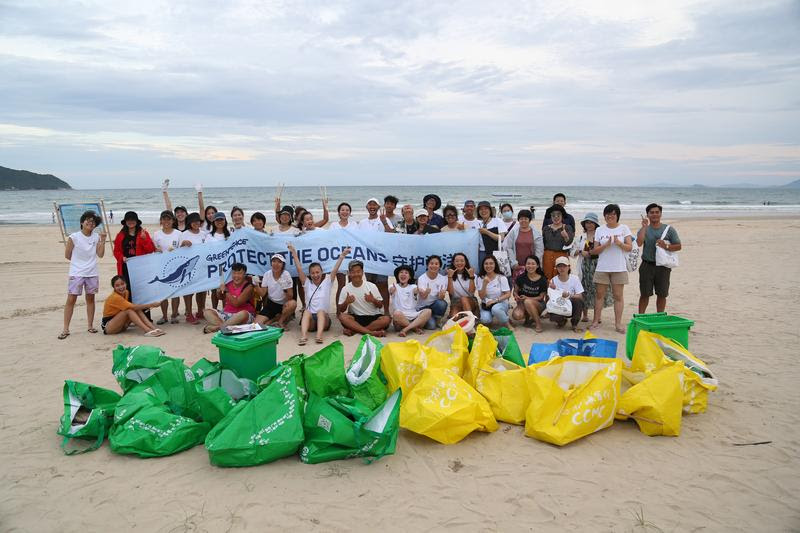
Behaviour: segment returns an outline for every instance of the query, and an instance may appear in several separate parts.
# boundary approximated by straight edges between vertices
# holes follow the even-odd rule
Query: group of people
[[[639,313],[644,313],[655,291],[657,312],[665,309],[671,269],[655,264],[656,247],[675,252],[682,248],[676,230],[661,223],[662,207],[650,203],[636,236],[620,220],[620,208],[615,203],[605,206],[602,225],[596,213],[587,213],[580,221],[581,233],[576,237],[576,221],[566,210],[566,195],[556,193],[539,229],[533,226],[531,210],[522,209],[515,215],[511,204],[501,204],[499,217],[490,202],[466,200],[462,208],[443,204],[436,194],[425,195],[420,210],[406,204],[398,210],[399,199],[389,194],[382,201],[371,197],[366,204],[367,218],[352,221],[352,205],[342,201],[336,208],[338,220],[330,222],[327,199],[322,199],[323,217],[318,221],[304,207],[281,205],[280,196],[275,198],[275,224],[269,229],[264,213],[253,213],[247,226],[242,208],[232,207],[230,217],[204,202],[202,188],[197,188],[199,211],[189,213],[185,206],[172,206],[165,181],[163,192],[166,208],[160,215],[160,229],[151,237],[134,211],[125,212],[113,249],[118,273],[111,279],[112,293],[105,301],[101,325],[105,334],[114,334],[136,325],[148,336],[164,335],[163,324],[180,322],[180,297],[144,305],[132,304],[127,260],[148,253],[167,253],[213,240],[225,240],[242,228],[290,237],[311,231],[349,229],[424,235],[432,233],[475,229],[480,233],[477,270],[463,251],[455,253],[447,266],[437,255],[428,256],[425,271],[417,278],[411,265],[397,266],[391,286],[388,276],[365,272],[362,261],[350,260],[344,273],[341,267],[350,250],[344,249],[330,272],[325,273],[319,263],[309,264],[306,272],[291,242],[286,243],[298,273],[293,278],[286,269],[286,256],[277,253],[270,258],[270,269],[261,276],[249,276],[245,264],[233,264],[231,279],[213,291],[205,292],[183,296],[185,321],[193,325],[203,322],[207,334],[223,327],[253,322],[287,328],[301,308],[299,344],[306,344],[311,331],[319,344],[332,323],[329,305],[335,279],[335,313],[346,335],[358,333],[384,336],[392,325],[400,336],[440,327],[448,319],[468,310],[489,327],[528,325],[541,333],[545,316],[562,328],[568,321],[574,331],[580,331],[579,322],[589,322],[589,308],[593,310],[590,329],[600,326],[603,308],[614,306],[615,329],[622,333],[623,288],[628,282],[628,253],[641,246]],[[97,260],[103,257],[106,235],[93,232],[101,219],[90,210],[81,216],[81,230],[68,236],[65,257],[70,260],[70,277],[61,338],[67,338],[75,301],[86,290],[88,330],[94,334],[94,295],[99,291]],[[547,312],[548,294],[558,294],[571,302],[571,317]],[[149,311],[160,306],[161,318],[154,322]]]

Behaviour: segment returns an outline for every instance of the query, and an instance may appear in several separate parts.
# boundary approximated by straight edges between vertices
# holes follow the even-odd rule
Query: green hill
[[[66,182],[50,174],[39,174],[27,171],[12,169],[0,166],[0,190],[50,190],[71,189],[71,186]]]

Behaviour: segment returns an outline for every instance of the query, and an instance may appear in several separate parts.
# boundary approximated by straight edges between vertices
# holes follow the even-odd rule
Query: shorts
[[[227,312],[214,309],[213,311],[218,315],[220,319],[224,322],[230,319],[235,313]],[[248,313],[248,320],[243,324],[247,324],[253,322],[255,317],[252,313]]]
[[[101,330],[102,328],[104,334],[106,334],[106,327],[109,321],[111,321],[114,317],[115,316],[112,316],[108,317],[103,317],[101,320]]]
[[[596,284],[613,285],[624,285],[628,284],[628,271],[620,272],[605,272],[595,271],[593,278],[593,282]]]
[[[671,269],[661,266],[657,266],[655,263],[643,260],[639,268],[639,279],[640,295],[644,297],[652,296],[655,291],[656,296],[667,298],[669,290]]]
[[[262,301],[261,306],[257,313],[259,315],[265,316],[270,320],[278,316],[282,313],[284,305],[283,303],[277,303],[271,300],[267,299]]]
[[[538,310],[540,314],[545,310],[546,306],[546,302],[542,300],[534,300],[534,303]],[[524,302],[519,302],[516,304],[524,310]]]
[[[375,274],[366,274],[366,280],[376,284],[379,283],[387,283],[388,281],[388,276]]]
[[[88,277],[76,276],[70,276],[68,283],[68,294],[75,295],[81,295],[83,292],[84,285],[86,289],[86,294],[97,294],[99,287],[99,276]]]
[[[384,315],[380,314],[372,315],[351,315],[353,318],[359,325],[363,327],[367,327],[371,324],[376,320],[384,316]]]
[[[311,329],[315,329],[315,327],[317,323],[317,313],[311,313],[311,322],[312,326]],[[325,326],[324,330],[327,331],[330,329],[331,325],[331,321],[329,315],[327,318],[327,322]]]

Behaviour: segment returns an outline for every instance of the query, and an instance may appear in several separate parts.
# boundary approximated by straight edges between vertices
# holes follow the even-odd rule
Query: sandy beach
[[[800,372],[797,317],[800,312],[800,264],[796,258],[800,219],[794,218],[680,220],[676,226],[683,243],[680,269],[673,271],[668,311],[696,321],[690,335],[690,350],[709,364],[721,382],[704,414],[684,416],[681,437],[647,437],[629,420],[561,448],[524,437],[523,427],[504,424],[493,434],[476,433],[448,447],[401,429],[396,453],[369,465],[358,459],[306,466],[295,457],[253,468],[225,469],[212,466],[202,445],[171,457],[145,460],[112,454],[107,444],[95,452],[68,457],[63,454],[56,431],[62,411],[62,385],[67,378],[119,390],[111,372],[111,351],[115,345],[155,344],[190,364],[204,356],[215,360],[218,353],[201,327],[183,323],[164,326],[167,336],[148,340],[135,330],[114,337],[88,333],[82,297],[73,317],[70,337],[59,342],[68,270],[57,226],[0,226],[0,273],[6,289],[0,317],[0,376],[0,531],[232,531],[285,529],[319,531],[379,530],[600,531],[783,531],[800,529]],[[568,334],[548,324],[542,334],[518,327],[517,340],[526,353],[532,342],[550,342]],[[115,264],[109,247],[101,264],[101,285],[95,320],[98,329]],[[279,361],[304,350],[296,344],[299,330],[296,320],[277,345]],[[625,291],[625,323],[636,310],[638,294],[637,274]],[[598,336],[618,340],[624,350],[624,336],[613,331],[613,310],[607,309]],[[341,339],[350,358],[359,339],[343,337],[337,321],[325,340]],[[634,231],[639,223],[624,220]]]

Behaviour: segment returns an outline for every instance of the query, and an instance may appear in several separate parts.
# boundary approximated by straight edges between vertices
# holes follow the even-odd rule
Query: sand
[[[793,530],[800,528],[800,415],[798,327],[800,265],[797,253],[799,219],[683,220],[676,225],[683,240],[682,267],[674,272],[668,311],[695,320],[689,347],[712,367],[721,383],[706,413],[684,417],[680,438],[646,437],[630,422],[617,422],[611,427],[560,449],[523,436],[523,427],[502,424],[496,434],[475,433],[456,445],[444,446],[401,429],[396,453],[368,466],[358,459],[311,466],[292,458],[253,468],[223,469],[210,465],[203,446],[166,458],[145,460],[112,454],[107,444],[93,453],[68,457],[61,452],[56,431],[62,410],[62,380],[73,379],[118,389],[111,373],[111,350],[118,342],[127,345],[146,343],[137,331],[111,337],[86,332],[85,307],[77,307],[69,339],[59,342],[68,269],[55,226],[0,226],[0,271],[5,289],[0,321],[0,376],[0,531],[136,530],[141,531],[237,531],[287,528],[326,531],[367,530],[541,530],[662,531]],[[202,356],[216,358],[216,350],[198,325],[166,325],[167,336],[150,341],[191,364]],[[115,265],[109,249],[103,261],[96,327]],[[550,342],[561,336],[551,325],[541,335],[522,328],[516,333],[524,351],[534,340]],[[285,333],[278,346],[279,360],[299,352],[296,327]],[[625,293],[625,322],[636,309],[638,288],[635,274]],[[607,309],[600,336],[625,342],[613,329],[613,313]],[[343,337],[337,322],[326,340],[342,339],[349,357],[359,339]],[[765,441],[769,444],[736,446]]]

